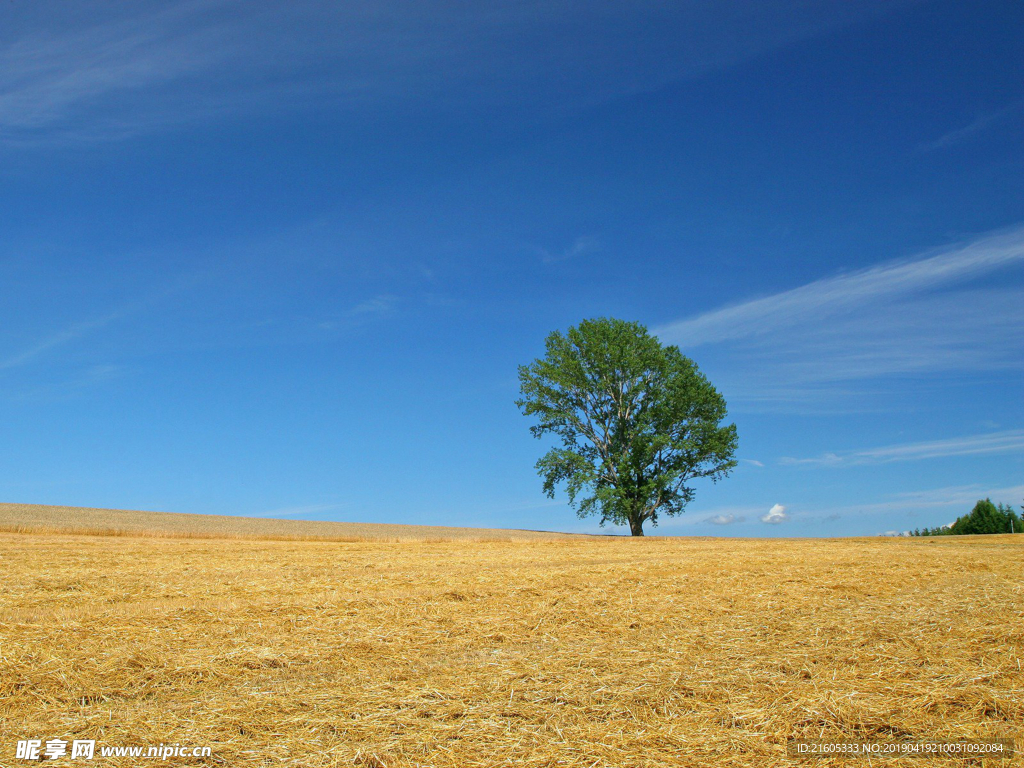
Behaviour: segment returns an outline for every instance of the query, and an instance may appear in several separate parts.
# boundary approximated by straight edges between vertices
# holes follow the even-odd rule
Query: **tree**
[[[1010,505],[994,505],[989,498],[978,501],[970,513],[957,519],[948,532],[957,535],[968,535],[1006,533],[1021,531],[1021,523],[1020,519]]]
[[[560,437],[561,447],[552,448],[536,464],[546,494],[554,499],[556,486],[564,483],[571,503],[581,518],[600,512],[601,523],[628,524],[633,536],[642,536],[646,520],[656,526],[659,514],[679,515],[696,492],[688,483],[700,477],[716,482],[728,475],[735,465],[736,425],[720,425],[726,416],[726,401],[691,361],[674,346],[663,346],[642,324],[607,318],[585,320],[565,333],[557,331],[547,336],[545,356],[519,368],[521,398],[515,402],[524,415],[538,418],[538,423],[529,429],[537,439],[549,434]]]
[[[1000,504],[996,506],[1003,519],[1003,532],[1018,533],[1022,533],[1022,524],[1019,516],[1010,504]]]

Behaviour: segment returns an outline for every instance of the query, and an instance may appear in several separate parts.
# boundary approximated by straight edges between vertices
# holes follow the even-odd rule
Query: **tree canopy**
[[[521,396],[516,403],[524,415],[538,418],[538,423],[530,428],[535,438],[552,435],[560,439],[561,446],[550,449],[536,464],[546,494],[554,499],[556,487],[564,484],[571,503],[580,517],[601,513],[601,523],[628,524],[633,536],[642,536],[645,521],[656,525],[659,514],[676,515],[695,497],[691,481],[702,477],[715,482],[728,475],[736,463],[733,457],[738,442],[735,424],[721,425],[727,414],[725,399],[676,346],[663,346],[642,324],[607,318],[585,320],[563,333],[557,330],[547,337],[545,356],[519,368]]]
[[[1024,526],[1021,519],[1010,505],[994,504],[989,498],[978,501],[970,513],[960,517],[949,526],[915,530],[911,535],[920,536],[951,535],[968,535],[1024,532]]]

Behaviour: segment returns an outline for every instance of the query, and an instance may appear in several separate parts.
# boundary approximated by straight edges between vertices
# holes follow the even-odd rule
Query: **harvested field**
[[[960,765],[959,760],[794,760],[784,756],[787,737],[832,737],[938,739],[1020,736],[1024,713],[1024,535],[903,539],[781,540],[572,538],[505,542],[310,542],[83,536],[1,533],[0,670],[1,765],[13,765],[16,739],[96,739],[99,745],[210,745],[212,757],[168,760],[167,765],[272,766],[609,766]],[[149,765],[132,758],[98,757],[91,763],[62,759],[51,764],[115,766]]]
[[[148,536],[182,538],[251,538],[255,539],[359,541],[363,540],[454,539],[484,540],[491,539],[539,539],[569,536],[565,534],[522,530],[298,520],[217,515],[206,515],[23,504],[0,503],[0,531],[23,533],[73,533],[114,536]]]

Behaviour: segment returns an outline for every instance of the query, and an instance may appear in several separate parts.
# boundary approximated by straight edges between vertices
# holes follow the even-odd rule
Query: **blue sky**
[[[739,466],[727,481],[701,487],[685,515],[662,520],[662,534],[760,536],[860,535],[947,523],[982,497],[1020,505],[1024,490],[1024,7],[1011,2],[397,2],[14,2],[0,10],[0,398],[0,497],[6,501],[300,518],[598,531],[597,524],[544,497],[532,465],[545,449],[515,407],[517,366],[541,354],[546,333],[600,315],[640,321],[691,356],[725,395],[740,434]]]

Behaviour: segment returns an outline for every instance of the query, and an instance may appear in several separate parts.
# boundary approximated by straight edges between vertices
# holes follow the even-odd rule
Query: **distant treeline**
[[[916,529],[910,534],[914,536],[961,535],[1011,533],[1024,533],[1024,523],[1019,515],[1008,505],[994,505],[990,499],[979,500],[970,513],[959,518],[951,525],[925,529]]]

